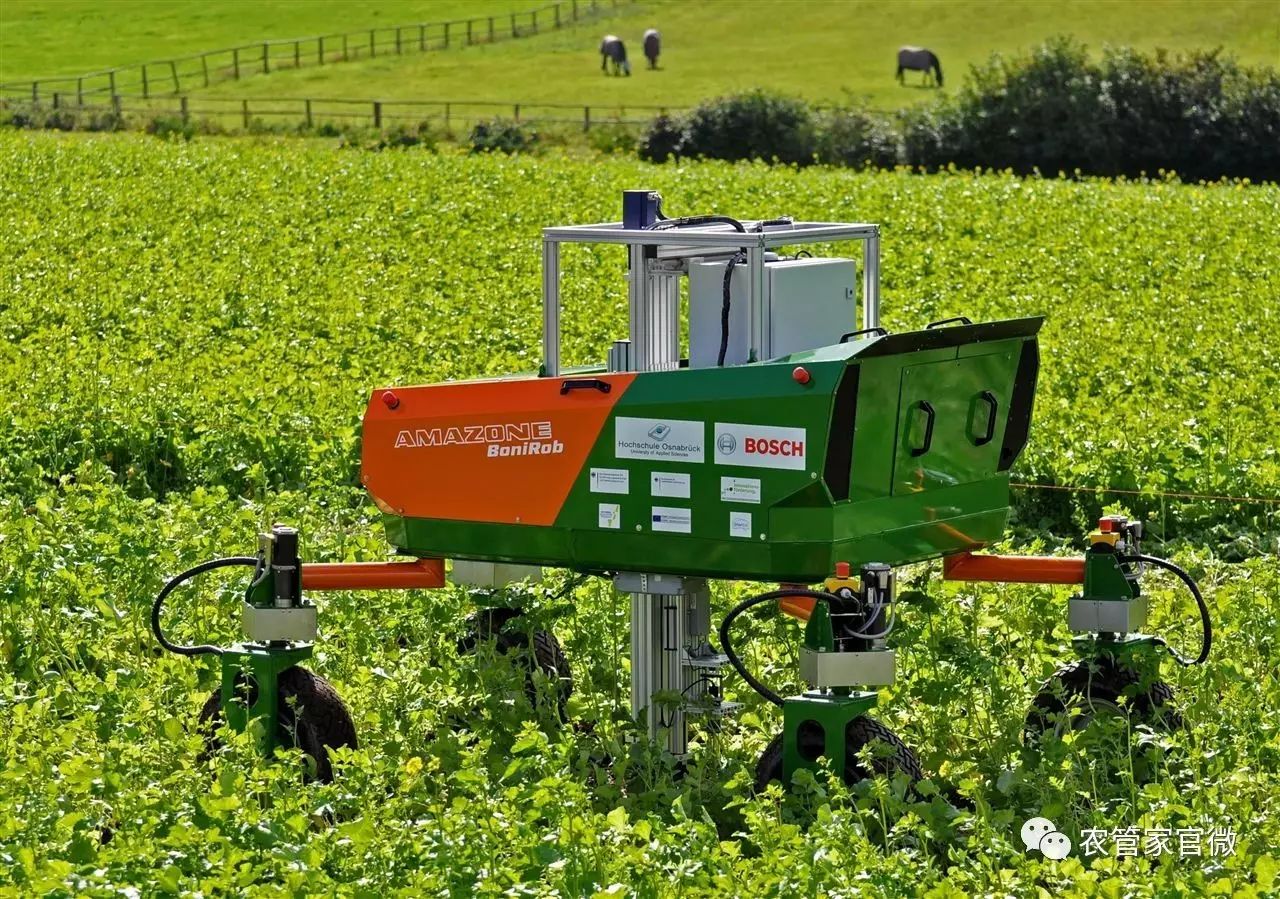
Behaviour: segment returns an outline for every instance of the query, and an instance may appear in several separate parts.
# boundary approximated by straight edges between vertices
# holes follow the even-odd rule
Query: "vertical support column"
[[[748,361],[758,361],[768,358],[772,354],[771,335],[771,317],[769,298],[764,279],[764,249],[760,245],[747,248],[747,287],[749,319],[751,323],[751,337]]]
[[[678,757],[687,753],[688,740],[686,707],[702,679],[702,672],[688,664],[691,659],[703,655],[709,624],[709,590],[705,579],[665,575],[628,574],[619,575],[616,581],[620,589],[641,587],[645,590],[631,592],[631,630],[632,714],[635,719],[645,723],[649,737]]]
[[[650,331],[649,302],[645,272],[645,247],[638,244],[628,244],[628,290],[630,333],[633,361],[637,371],[649,371],[651,355],[651,335]]]
[[[544,238],[542,267],[543,275],[543,367],[545,376],[552,377],[559,374],[560,366],[559,354],[560,280],[560,267],[559,242]]]
[[[879,327],[879,228],[876,226],[874,234],[864,240],[863,320],[861,326],[863,328]]]

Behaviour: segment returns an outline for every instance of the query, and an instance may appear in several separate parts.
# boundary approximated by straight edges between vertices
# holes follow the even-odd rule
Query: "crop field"
[[[708,163],[654,166],[619,158],[510,157],[339,149],[324,141],[240,139],[169,143],[142,135],[0,134],[0,783],[0,895],[245,894],[672,896],[708,895],[1270,896],[1280,889],[1280,682],[1280,453],[1280,187],[1022,179],[996,174],[917,175]],[[1183,563],[1203,583],[1215,626],[1214,656],[1200,669],[1162,665],[1184,724],[1169,733],[1137,730],[1121,749],[1068,738],[1034,753],[1019,741],[1026,706],[1045,676],[1072,657],[1064,588],[943,584],[937,563],[905,570],[898,679],[874,713],[919,753],[928,777],[917,795],[882,779],[857,786],[803,774],[791,794],[750,795],[751,771],[781,717],[733,677],[726,688],[747,707],[718,733],[699,733],[687,771],[628,737],[627,601],[598,579],[558,597],[565,574],[553,571],[529,618],[559,635],[575,671],[568,725],[556,721],[545,689],[531,705],[506,659],[455,649],[472,602],[465,590],[332,594],[320,599],[321,645],[312,663],[351,704],[361,748],[337,753],[334,784],[303,783],[296,751],[267,765],[243,737],[205,758],[195,716],[216,683],[216,665],[159,654],[148,629],[149,602],[166,578],[204,558],[252,552],[256,534],[275,520],[301,528],[304,559],[385,559],[379,516],[358,486],[359,421],[371,388],[536,369],[540,336],[540,227],[614,219],[622,188],[660,189],[667,211],[881,222],[884,324],[898,331],[957,314],[984,319],[1043,313],[1041,378],[1029,445],[1012,480],[1084,490],[1018,489],[1007,549],[1073,553],[1099,511],[1125,509],[1148,524],[1147,550]],[[565,252],[565,351],[571,363],[597,360],[626,327],[622,251]],[[1047,860],[1024,851],[1018,828],[1040,814],[1076,838],[1087,829],[1232,828],[1232,851]],[[167,626],[183,641],[231,642],[238,632],[236,580],[218,578],[173,600]],[[749,622],[749,663],[780,691],[795,688],[795,623],[767,614]],[[1153,577],[1156,625],[1185,651],[1198,638],[1192,606],[1172,582]],[[713,620],[749,586],[716,584]]]

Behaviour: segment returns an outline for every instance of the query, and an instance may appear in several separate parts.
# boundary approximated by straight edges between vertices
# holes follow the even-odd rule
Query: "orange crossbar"
[[[445,586],[444,563],[443,559],[420,559],[410,562],[330,563],[303,563],[302,568],[302,589],[316,591],[339,590],[410,589],[439,588]]]
[[[1034,556],[988,555],[963,552],[944,557],[944,580],[1052,584],[1081,584],[1084,580],[1085,563],[1083,558],[1069,558]]]

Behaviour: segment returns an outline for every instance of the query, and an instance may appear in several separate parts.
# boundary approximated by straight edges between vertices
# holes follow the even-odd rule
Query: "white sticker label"
[[[752,534],[752,513],[735,511],[729,513],[729,532],[731,537],[751,538]]]
[[[686,508],[678,508],[653,506],[651,516],[651,522],[652,530],[656,532],[666,532],[687,534],[691,532],[691,510]]]
[[[715,459],[719,464],[782,469],[802,470],[806,467],[806,429],[716,422],[715,427]]]
[[[620,504],[600,503],[598,506],[598,527],[608,529],[620,529],[621,525]]]
[[[653,472],[651,476],[651,495],[655,497],[690,498],[690,475],[685,473]]]
[[[602,468],[590,468],[590,492],[596,493],[615,494],[625,495],[629,493],[629,471],[624,469]]]
[[[761,481],[757,479],[733,477],[720,477],[720,499],[725,502],[736,502],[757,504],[761,503]]]
[[[696,421],[619,417],[615,423],[615,458],[624,458],[669,461],[704,462],[705,423]]]

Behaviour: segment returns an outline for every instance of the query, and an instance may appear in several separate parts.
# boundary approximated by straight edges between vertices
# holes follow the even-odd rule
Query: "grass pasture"
[[[243,552],[271,520],[298,524],[308,558],[370,560],[386,555],[376,513],[357,486],[358,419],[371,387],[533,369],[539,338],[539,227],[614,218],[621,188],[661,189],[669,213],[718,211],[882,222],[885,324],[896,330],[963,313],[978,319],[1044,312],[1041,377],[1030,446],[1013,475],[1031,481],[1240,496],[1280,497],[1278,293],[1280,187],[1017,179],[1000,175],[878,173],[707,163],[654,167],[621,158],[592,160],[339,150],[322,141],[235,139],[172,143],[137,135],[0,133],[0,394],[6,426],[0,433],[0,895],[232,894],[267,895],[875,895],[1270,896],[1277,887],[1280,698],[1274,638],[1280,630],[1280,507],[1261,503],[1122,497],[1149,524],[1148,552],[1173,555],[1203,581],[1218,632],[1215,654],[1205,669],[1164,668],[1187,726],[1170,734],[1136,733],[1133,751],[1102,757],[1068,741],[1037,755],[1019,748],[1023,709],[1040,680],[1071,656],[1063,588],[943,586],[935,564],[903,573],[915,595],[895,636],[902,672],[876,714],[918,751],[938,794],[907,802],[885,781],[854,791],[810,777],[793,797],[748,798],[749,771],[779,717],[734,679],[728,689],[748,706],[721,734],[701,737],[686,778],[627,738],[626,603],[594,581],[565,603],[534,600],[532,618],[558,632],[575,668],[574,727],[560,728],[528,705],[500,659],[456,655],[466,593],[332,595],[321,600],[322,645],[314,663],[352,705],[362,748],[343,755],[336,785],[302,785],[296,765],[258,763],[244,740],[202,763],[194,715],[215,681],[212,665],[155,654],[147,628],[148,603],[165,576],[207,557]],[[1026,854],[1017,835],[1022,821],[1043,813],[1077,841],[1085,828],[1234,828],[1232,853],[1046,860]],[[565,256],[565,351],[571,362],[595,359],[623,328],[626,300],[619,253]],[[1075,549],[1084,524],[1116,495],[1020,493],[1010,549]],[[169,626],[179,638],[232,639],[236,584],[216,581],[173,601]],[[777,689],[793,687],[792,623],[766,616],[748,623],[752,662]],[[1184,649],[1194,637],[1186,599],[1156,580],[1156,619]],[[717,584],[714,620],[744,588]]]
[[[705,3],[647,0],[622,6],[599,20],[514,41],[249,76],[238,82],[216,84],[203,93],[230,98],[339,98],[576,104],[608,107],[685,106],[734,90],[766,87],[820,102],[839,102],[851,97],[885,110],[907,106],[934,95],[910,72],[903,87],[893,81],[896,48],[904,44],[926,45],[940,54],[947,91],[960,84],[969,66],[986,60],[991,53],[1024,50],[1056,34],[1072,34],[1095,49],[1107,43],[1174,50],[1221,47],[1252,64],[1280,65],[1280,10],[1271,0],[1065,0],[1053,4],[1039,0],[905,0],[891,3],[866,0],[720,0]],[[122,0],[106,5],[79,0],[44,3],[8,0],[0,13],[0,81],[82,72],[255,41],[506,12],[544,5],[536,0],[386,0],[362,5],[345,2],[188,5]],[[629,79],[601,75],[597,43],[606,30],[626,39],[635,72]],[[646,71],[639,37],[650,25],[663,31],[661,71]]]

